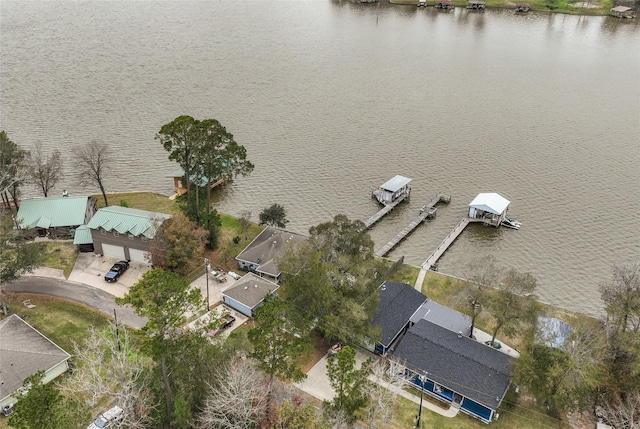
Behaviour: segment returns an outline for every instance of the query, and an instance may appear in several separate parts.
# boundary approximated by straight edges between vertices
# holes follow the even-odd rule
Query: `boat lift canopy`
[[[395,192],[406,186],[412,179],[408,178],[398,175],[384,183],[380,188],[391,192]]]
[[[498,215],[500,215],[506,210],[510,203],[511,202],[500,195],[496,193],[479,193],[469,205],[470,208],[473,208]]]

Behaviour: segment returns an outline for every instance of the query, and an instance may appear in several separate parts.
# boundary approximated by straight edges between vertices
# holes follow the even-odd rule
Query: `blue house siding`
[[[223,294],[222,297],[223,298],[223,302],[243,314],[249,317],[253,317],[251,308],[247,307],[249,306],[244,305],[237,301]]]
[[[468,399],[469,398],[464,398],[461,404],[461,410],[466,413],[471,415],[487,423],[491,422],[493,412],[494,411],[473,401]]]
[[[432,381],[427,378],[423,385],[418,374],[413,373],[409,381],[421,390],[424,385],[424,392],[440,400],[451,403],[453,400],[454,392],[451,390]],[[487,423],[491,422],[494,411],[463,396],[460,409],[464,412]]]

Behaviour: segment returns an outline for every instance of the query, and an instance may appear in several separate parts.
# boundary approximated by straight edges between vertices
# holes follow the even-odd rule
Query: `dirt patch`
[[[324,339],[324,337],[316,336],[314,342],[314,347],[313,352],[310,359],[302,366],[302,372],[306,373],[318,362],[326,355],[328,350],[330,346],[329,342]]]

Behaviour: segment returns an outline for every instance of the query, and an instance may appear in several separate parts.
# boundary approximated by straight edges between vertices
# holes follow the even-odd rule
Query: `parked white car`
[[[124,410],[120,407],[116,405],[110,409],[104,412],[97,416],[95,420],[86,428],[89,429],[100,429],[107,428],[114,422],[121,420],[124,416]]]

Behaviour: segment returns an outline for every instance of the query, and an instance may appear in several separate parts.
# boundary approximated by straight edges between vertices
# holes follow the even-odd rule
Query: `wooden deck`
[[[375,253],[376,256],[382,257],[386,254],[401,241],[409,235],[414,229],[428,218],[435,216],[437,208],[435,207],[439,202],[450,203],[450,196],[442,194],[437,194],[429,203],[422,207],[418,216],[401,231],[392,239]]]
[[[437,261],[445,252],[448,248],[463,231],[466,227],[472,220],[467,217],[464,217],[445,238],[436,249],[425,261],[422,265],[421,268],[428,271],[435,265]]]

